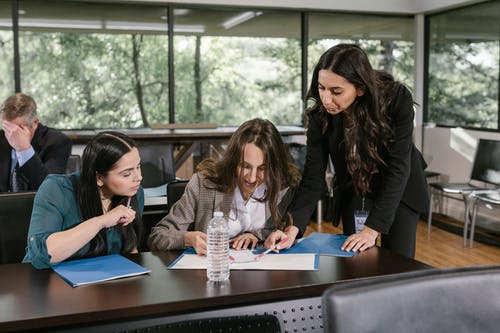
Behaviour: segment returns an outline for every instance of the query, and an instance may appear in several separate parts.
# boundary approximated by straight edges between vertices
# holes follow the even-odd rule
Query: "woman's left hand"
[[[361,232],[350,235],[346,240],[342,246],[340,250],[347,251],[364,251],[371,247],[372,247],[376,244],[376,240],[378,236],[378,232],[366,226],[361,230]]]
[[[232,246],[235,250],[248,249],[249,247],[253,250],[256,246],[258,242],[258,238],[254,235],[250,233],[244,233],[234,238],[229,241]]]

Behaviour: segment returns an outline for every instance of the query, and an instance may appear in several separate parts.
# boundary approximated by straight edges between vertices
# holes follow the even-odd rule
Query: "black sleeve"
[[[295,197],[295,202],[292,210],[293,224],[299,228],[301,235],[305,232],[307,225],[319,199],[325,190],[325,174],[328,158],[328,145],[324,136],[321,131],[323,125],[317,114],[311,114],[309,117],[307,133],[307,149],[306,158],[302,180]]]
[[[390,145],[385,160],[387,166],[383,168],[380,185],[376,190],[374,202],[365,225],[375,230],[385,234],[389,232],[391,226],[397,209],[400,203],[409,177],[411,164],[411,154],[413,146],[413,122],[414,116],[413,101],[410,93],[405,87],[399,86],[395,99],[388,112],[394,133],[393,141]]]

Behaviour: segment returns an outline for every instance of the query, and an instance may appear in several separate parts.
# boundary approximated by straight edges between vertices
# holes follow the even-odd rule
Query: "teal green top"
[[[50,261],[51,257],[48,253],[46,243],[46,239],[53,233],[70,229],[84,221],[80,214],[80,211],[77,199],[77,188],[80,175],[77,173],[69,175],[53,174],[48,175],[38,190],[35,196],[28,234],[27,243],[26,254],[23,260],[26,263],[31,262],[34,267],[38,269],[47,268],[51,266]],[[120,253],[122,245],[121,237],[119,231],[119,225],[111,228],[106,229],[107,249],[108,254]],[[141,186],[136,195],[138,205],[137,210],[137,217],[135,223],[141,223],[140,218],[144,208],[144,194]],[[90,246],[90,241],[68,259],[70,260],[78,259],[84,257],[88,251]]]

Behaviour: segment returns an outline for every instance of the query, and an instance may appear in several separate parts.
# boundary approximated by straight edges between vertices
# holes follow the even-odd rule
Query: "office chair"
[[[81,159],[80,155],[75,154],[71,154],[68,159],[66,171],[66,174],[74,173],[75,172],[79,172],[81,169]]]
[[[0,196],[0,263],[4,264],[21,262],[26,252],[27,236],[30,222],[34,199],[36,192],[18,192],[16,193],[1,193]]]
[[[440,270],[436,269],[422,270],[351,281],[336,284],[325,291],[322,297],[324,328],[326,333],[377,332],[405,333],[420,332],[497,332],[500,324],[500,266],[471,267]]]
[[[276,316],[268,314],[257,314],[253,315],[247,315],[228,317],[218,317],[189,320],[156,326],[154,328],[154,332],[163,333],[190,333],[194,332],[201,333],[213,333],[217,332],[224,333],[230,333],[234,332],[241,333],[253,333],[257,332],[262,333],[278,333],[282,332],[278,318]]]
[[[165,143],[147,143],[143,144],[139,144],[138,148],[141,159],[141,169],[143,178],[142,182],[143,188],[152,188],[167,184],[171,180],[175,179],[175,173],[173,149],[173,145]]]
[[[500,209],[500,190],[491,190],[489,191],[474,191],[470,194],[469,199],[469,204],[471,215],[471,222],[470,239],[469,243],[471,248],[473,248],[474,235],[476,222],[477,213],[479,207],[483,207],[487,208],[491,210],[496,209]]]
[[[500,141],[480,139],[476,150],[469,182],[465,183],[450,183],[436,182],[428,184],[431,187],[430,196],[427,234],[429,234],[431,229],[433,208],[434,190],[442,193],[456,195],[461,195],[465,208],[464,217],[463,240],[464,247],[466,246],[467,240],[468,216],[470,211],[468,199],[471,192],[479,190],[486,190],[490,188],[486,186],[480,186],[473,183],[474,181],[489,184],[496,186],[500,186]]]

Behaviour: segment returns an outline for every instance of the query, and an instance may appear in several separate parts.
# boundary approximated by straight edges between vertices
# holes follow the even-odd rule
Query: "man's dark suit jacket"
[[[413,120],[414,116],[413,103],[410,92],[400,85],[388,109],[388,116],[394,132],[394,141],[390,146],[390,152],[383,153],[383,158],[387,165],[381,168],[380,172],[374,175],[370,184],[371,192],[368,196],[373,200],[373,206],[365,225],[384,234],[388,232],[393,222],[396,210],[402,202],[416,212],[425,212],[428,208],[429,201],[427,185],[424,170],[427,166],[420,153],[413,143]],[[343,207],[354,195],[350,174],[347,170],[343,120],[342,114],[328,116],[329,128],[323,135],[322,130],[324,122],[319,112],[309,114],[308,120],[306,164],[301,185],[297,194],[293,212],[294,225],[296,225],[303,234],[317,203],[324,192],[325,182],[325,173],[329,157],[331,157],[335,171],[333,184],[334,192],[334,202],[333,223],[337,225],[341,216]]]
[[[36,191],[47,175],[51,173],[65,173],[68,159],[71,153],[72,143],[70,139],[62,133],[41,124],[39,124],[32,139],[31,144],[35,151],[35,155],[21,167],[17,170],[20,187],[23,191]],[[2,129],[0,132],[0,192],[8,192],[10,189],[11,152],[12,148],[5,137],[5,133]]]

